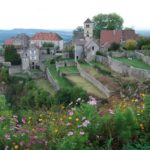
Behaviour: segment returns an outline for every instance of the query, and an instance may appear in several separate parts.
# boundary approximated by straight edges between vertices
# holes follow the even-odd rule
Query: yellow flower
[[[42,120],[43,119],[39,118],[39,122],[42,122]]]
[[[61,105],[61,109],[64,109],[66,107],[62,106]]]
[[[63,121],[63,118],[60,118],[60,121]]]
[[[79,120],[79,118],[76,118],[75,121],[78,122]]]
[[[55,129],[54,132],[57,133],[58,131],[58,129]]]
[[[29,117],[30,120],[32,117]]]
[[[42,117],[42,114],[40,114],[40,117]]]
[[[145,111],[142,109],[141,112],[142,113]]]
[[[144,126],[141,122],[140,127],[143,131],[144,130]]]
[[[14,148],[16,150],[18,150],[19,146],[16,144],[15,143]]]
[[[70,120],[73,118],[70,116],[67,118]]]

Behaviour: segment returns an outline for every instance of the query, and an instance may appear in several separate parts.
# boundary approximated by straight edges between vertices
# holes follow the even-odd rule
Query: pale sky
[[[92,19],[92,17],[100,13],[110,13],[115,12],[122,16],[124,20],[124,27],[132,27],[135,29],[150,29],[150,0],[0,0],[0,29],[26,28],[50,29],[73,29],[78,26],[82,26],[84,22],[88,17]]]

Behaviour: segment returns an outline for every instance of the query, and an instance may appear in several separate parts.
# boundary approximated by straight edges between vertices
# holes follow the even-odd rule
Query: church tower
[[[93,22],[88,18],[84,23],[84,35],[85,39],[89,39],[93,38]]]

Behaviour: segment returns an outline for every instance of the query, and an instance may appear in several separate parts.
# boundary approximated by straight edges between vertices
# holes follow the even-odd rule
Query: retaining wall
[[[146,79],[150,78],[150,71],[148,70],[147,70],[136,68],[133,67],[122,63],[122,62],[115,60],[108,56],[109,57],[100,56],[96,56],[96,61],[106,65],[112,69],[114,71],[120,73],[124,75],[133,77],[137,79]]]
[[[81,76],[85,79],[91,83],[101,91],[108,97],[109,97],[111,92],[109,91],[107,87],[104,86],[101,82],[97,80],[92,76],[90,75],[81,68],[79,63],[77,63],[77,67]]]
[[[48,68],[46,68],[46,74],[47,78],[52,85],[55,91],[58,91],[60,89],[59,85],[56,80],[55,81],[51,74]]]
[[[19,64],[19,66],[10,66],[9,69],[9,74],[10,76],[16,74],[17,73],[21,73],[22,72],[22,68]]]

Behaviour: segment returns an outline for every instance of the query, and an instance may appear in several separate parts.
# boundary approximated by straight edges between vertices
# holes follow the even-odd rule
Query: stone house
[[[62,37],[61,37],[56,33],[48,32],[50,33],[39,32],[41,33],[36,33],[36,34],[32,36],[30,43],[31,45],[35,45],[39,47],[40,48],[42,47],[44,43],[53,43],[56,50],[61,51],[63,50],[63,45],[64,43]]]
[[[39,50],[40,52],[39,48],[36,48],[38,47],[31,45],[33,46],[31,46],[25,51],[24,52],[21,56],[22,62],[22,69],[25,70],[34,69],[39,68],[40,64],[40,54]]]
[[[4,42],[4,45],[8,46],[9,45],[13,45],[18,49],[25,49],[29,47],[30,39],[30,37],[23,33],[21,34],[19,34],[14,37],[12,37],[8,39]]]
[[[115,42],[116,43],[121,44],[130,39],[136,40],[138,39],[138,35],[136,34],[134,30],[128,29],[129,30],[125,29],[127,30],[103,30],[101,31],[100,40],[100,47],[101,51],[103,49],[107,50],[110,46],[111,44]]]
[[[93,36],[93,22],[88,18],[84,23],[84,32],[80,32],[76,33],[75,34],[73,38],[73,44],[75,48],[75,61],[82,59],[87,59],[85,60],[90,61],[94,59],[95,59],[96,52],[99,50],[99,44]]]

